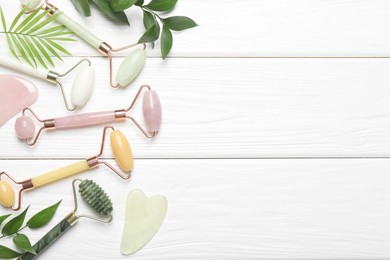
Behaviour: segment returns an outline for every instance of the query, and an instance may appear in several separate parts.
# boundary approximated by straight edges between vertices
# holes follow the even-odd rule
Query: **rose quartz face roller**
[[[16,210],[20,209],[21,205],[21,196],[23,191],[33,189],[79,173],[83,172],[96,167],[101,164],[103,164],[123,179],[129,179],[131,176],[131,172],[133,168],[133,154],[130,145],[128,141],[121,131],[115,129],[111,126],[106,126],[103,131],[103,135],[99,154],[66,166],[34,177],[23,181],[18,182],[5,172],[0,172],[0,203],[2,206]],[[111,146],[116,162],[123,172],[121,172],[105,161],[102,161],[100,158],[103,152],[106,133],[109,128],[113,130],[110,135],[110,140]],[[15,191],[13,186],[17,186],[19,190],[16,201]],[[9,180],[15,184],[12,185],[1,177],[7,176]]]
[[[89,60],[85,59],[80,61],[67,71],[64,73],[59,73],[52,70],[37,69],[29,66],[25,64],[18,62],[17,60],[10,57],[0,56],[0,65],[32,76],[58,85],[60,88],[66,109],[70,111],[75,111],[78,107],[82,107],[87,101],[91,95],[93,90],[94,78],[94,71]],[[75,69],[80,66],[81,68],[74,79],[71,94],[71,100],[72,106],[70,106],[67,98],[66,97],[65,91],[60,79],[66,76]]]
[[[109,123],[115,121],[129,119],[136,125],[147,138],[151,138],[156,135],[160,128],[162,115],[162,111],[160,101],[156,91],[152,90],[149,85],[142,85],[139,89],[131,104],[128,108],[109,111],[86,113],[82,113],[75,115],[49,119],[41,119],[29,108],[25,108],[22,113],[22,116],[17,119],[15,123],[15,129],[18,139],[25,140],[28,145],[31,146],[35,145],[42,131],[48,129],[59,129],[74,128],[93,125]],[[144,89],[146,89],[143,96],[143,102],[142,109],[146,130],[131,116],[129,114]],[[43,126],[38,131],[35,137],[35,124],[31,117],[26,116],[26,112],[30,112]]]
[[[146,43],[137,43],[122,47],[114,50],[108,43],[100,39],[89,30],[78,23],[63,12],[61,12],[53,5],[46,0],[42,6],[41,5],[42,0],[21,0],[22,6],[27,6],[28,13],[34,12],[38,12],[40,8],[44,10],[50,10],[49,15],[54,15],[56,12],[60,14],[54,19],[61,24],[65,25],[68,29],[72,31],[87,43],[109,58],[110,84],[113,88],[124,87],[131,83],[141,71],[146,59]],[[143,49],[137,48],[126,57],[121,64],[118,70],[115,78],[115,82],[113,82],[113,74],[112,55],[114,52],[118,52],[138,46],[139,45],[143,45]]]

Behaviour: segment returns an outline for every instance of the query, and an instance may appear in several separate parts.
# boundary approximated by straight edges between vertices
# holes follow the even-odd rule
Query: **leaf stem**
[[[5,237],[9,237],[14,235],[18,233],[22,230],[28,226],[26,225],[22,227],[17,231],[13,234],[9,235],[4,235],[0,236],[0,239]]]
[[[163,25],[165,25],[163,19],[164,18],[162,18],[156,13],[152,10],[145,6],[139,6],[141,9],[150,13],[154,16],[158,18]]]

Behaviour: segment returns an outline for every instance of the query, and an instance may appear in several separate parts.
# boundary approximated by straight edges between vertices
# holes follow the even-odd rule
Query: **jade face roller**
[[[73,112],[76,108],[81,107],[85,104],[91,95],[93,90],[94,78],[94,71],[89,60],[85,59],[80,61],[67,71],[64,73],[59,73],[52,70],[37,69],[16,61],[15,59],[2,56],[0,58],[0,65],[32,76],[58,85],[60,88],[62,94],[66,109]],[[82,66],[80,70],[74,79],[73,84],[71,95],[71,100],[72,106],[70,106],[65,94],[64,88],[60,80],[62,78],[68,75],[72,71],[82,64],[87,62],[88,66]]]
[[[123,179],[129,179],[131,175],[130,173],[133,168],[133,156],[131,148],[127,140],[121,131],[115,129],[111,126],[107,126],[104,128],[101,146],[99,154],[69,165],[43,174],[23,181],[18,182],[5,172],[0,172],[0,204],[13,210],[18,210],[21,206],[21,196],[23,191],[33,189],[53,182],[85,171],[95,167],[101,164],[105,165],[120,177]],[[120,172],[108,163],[99,159],[103,152],[105,140],[105,136],[107,129],[112,129],[110,136],[111,147],[116,161],[119,166],[125,173]],[[17,203],[15,203],[15,192],[11,184],[2,179],[5,174],[14,184],[20,188],[18,195]]]
[[[105,223],[111,222],[112,218],[113,205],[109,197],[100,186],[91,180],[85,180],[75,179],[72,183],[74,202],[74,209],[61,221],[55,226],[33,246],[34,249],[37,254],[35,255],[27,252],[17,259],[30,260],[35,259],[39,256],[62,235],[77,223],[80,218],[86,218]],[[95,212],[99,214],[99,217],[92,216],[84,214],[77,214],[78,204],[75,183],[79,181],[79,191],[80,195],[83,199]]]
[[[76,34],[87,43],[109,58],[110,80],[110,84],[113,88],[124,87],[131,83],[141,71],[146,59],[146,43],[139,43],[133,44],[116,49],[113,49],[111,45],[100,39],[90,31],[62,12],[55,20],[65,26]],[[135,47],[138,45],[143,45],[143,49],[137,48],[126,57],[122,62],[118,70],[115,78],[115,82],[113,82],[113,74],[112,55],[114,52],[118,52]],[[58,8],[54,6],[46,0],[41,8],[40,4],[41,4],[42,0],[20,0],[23,6],[28,6],[29,13],[35,10],[33,9],[40,8],[46,10],[50,10],[49,14],[52,15],[55,13],[59,12]]]
[[[41,119],[29,108],[25,108],[22,113],[22,116],[17,119],[15,123],[15,129],[18,139],[25,140],[28,145],[33,146],[37,141],[43,130],[50,129],[60,129],[73,128],[113,122],[114,121],[129,119],[137,126],[146,137],[151,138],[159,131],[160,127],[162,114],[160,101],[156,91],[152,90],[148,85],[141,86],[132,102],[128,108],[109,111],[86,113],[82,113],[75,115],[49,119]],[[143,96],[143,115],[147,131],[131,116],[129,114],[141,94],[143,89],[147,89]],[[35,137],[35,124],[33,120],[25,114],[29,111],[42,125]]]

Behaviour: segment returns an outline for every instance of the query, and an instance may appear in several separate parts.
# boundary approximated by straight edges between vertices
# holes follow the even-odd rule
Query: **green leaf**
[[[167,26],[164,25],[163,28],[161,38],[161,50],[162,58],[165,59],[169,53],[172,47],[173,41],[172,34],[170,30]]]
[[[54,63],[50,56],[44,48],[40,42],[33,37],[32,36],[32,40],[40,51],[40,52],[53,67],[56,65]]]
[[[26,34],[31,34],[36,31],[37,31],[45,26],[56,19],[56,18],[63,13],[59,12],[56,12],[56,13],[43,21],[36,25],[26,32]]]
[[[36,16],[40,10],[40,8],[37,8],[34,12],[29,15],[23,22],[19,24],[17,28],[16,27],[15,32],[20,32],[20,30],[21,30]]]
[[[8,217],[12,214],[7,214],[7,215],[0,216],[0,226]]]
[[[144,10],[143,13],[143,23],[146,30],[150,28],[152,25],[156,23],[156,20],[153,14]]]
[[[139,0],[134,4],[137,6],[142,6],[144,4],[144,0]]]
[[[78,11],[83,14],[83,16],[87,17],[91,16],[91,12],[89,2],[89,0],[72,0],[72,2]]]
[[[15,258],[21,255],[23,253],[19,253],[4,246],[0,245],[0,258],[6,259],[10,259]]]
[[[11,34],[11,38],[13,42],[14,43],[16,48],[27,63],[31,65],[33,68],[34,66],[29,59],[25,52],[25,51],[22,46],[19,42],[17,38],[14,34]]]
[[[19,20],[27,9],[28,7],[28,5],[27,5],[23,7],[22,10],[24,12],[19,12],[13,21],[10,28],[9,27],[9,31],[13,31],[11,30],[15,27]]]
[[[32,247],[30,241],[26,235],[22,234],[17,234],[14,238],[13,236],[13,241],[16,246],[17,247],[21,250],[25,252],[28,252],[35,255],[37,254],[33,248]]]
[[[30,228],[33,229],[39,228],[45,225],[51,220],[55,213],[62,200],[59,201],[53,205],[48,207],[48,208],[42,210],[29,219],[26,225]]]
[[[41,56],[37,49],[30,39],[26,36],[24,36],[24,39],[27,44],[28,44],[29,48],[33,54],[33,55],[45,69],[49,69],[48,68]]]
[[[137,1],[138,0],[111,0],[110,3],[110,5],[113,11],[117,12],[126,10],[127,9],[134,5]]]
[[[46,39],[43,39],[52,46],[61,52],[67,55],[71,56],[71,53],[69,52],[61,46],[59,45],[53,41],[49,39],[44,38]]]
[[[67,28],[65,25],[61,25],[53,27],[52,27],[44,30],[33,33],[33,35],[42,36],[46,34],[54,33],[56,32],[60,32]],[[75,34],[73,32],[69,31],[67,31],[71,34]]]
[[[172,30],[176,31],[180,31],[184,30],[198,26],[191,18],[184,16],[174,16],[164,19],[163,20],[164,24],[169,28]]]
[[[157,40],[159,37],[160,31],[160,27],[158,23],[156,21],[141,37],[138,42],[139,43],[153,42]]]
[[[6,32],[7,31],[5,18],[1,7],[0,9],[1,21],[2,23],[4,32]]]
[[[172,10],[175,6],[178,0],[152,0],[146,7],[154,11],[168,11]]]
[[[31,22],[30,20],[23,28],[21,28],[19,32],[22,33],[30,29],[35,25],[39,24],[39,21],[43,18],[48,14],[50,10],[48,10],[41,13],[33,13],[29,16],[28,17],[32,16]]]
[[[42,40],[39,42],[43,45],[56,57],[60,60],[63,61],[61,57],[47,42],[42,39]]]
[[[25,218],[25,216],[29,208],[28,206],[23,212],[14,218],[9,221],[3,228],[2,230],[2,234],[5,236],[8,236],[14,234],[19,230],[23,223]]]
[[[130,25],[130,24],[125,13],[123,11],[119,12],[114,12],[111,7],[109,2],[106,0],[92,0],[104,14],[113,20],[118,21],[119,21],[128,25]]]
[[[34,54],[33,53],[30,48],[25,41],[20,35],[16,35],[16,36],[18,39],[22,46],[22,47],[30,57],[33,63],[34,63],[34,67],[37,67],[37,65]]]

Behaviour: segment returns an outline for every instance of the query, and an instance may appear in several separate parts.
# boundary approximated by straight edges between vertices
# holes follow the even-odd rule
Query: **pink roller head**
[[[34,136],[35,130],[35,125],[33,121],[30,117],[24,116],[22,116],[17,119],[15,123],[15,128],[16,134],[19,139],[30,139]]]
[[[144,93],[143,102],[143,114],[146,127],[148,131],[153,132],[158,132],[160,128],[162,116],[162,110],[160,100],[155,90],[149,90]]]

